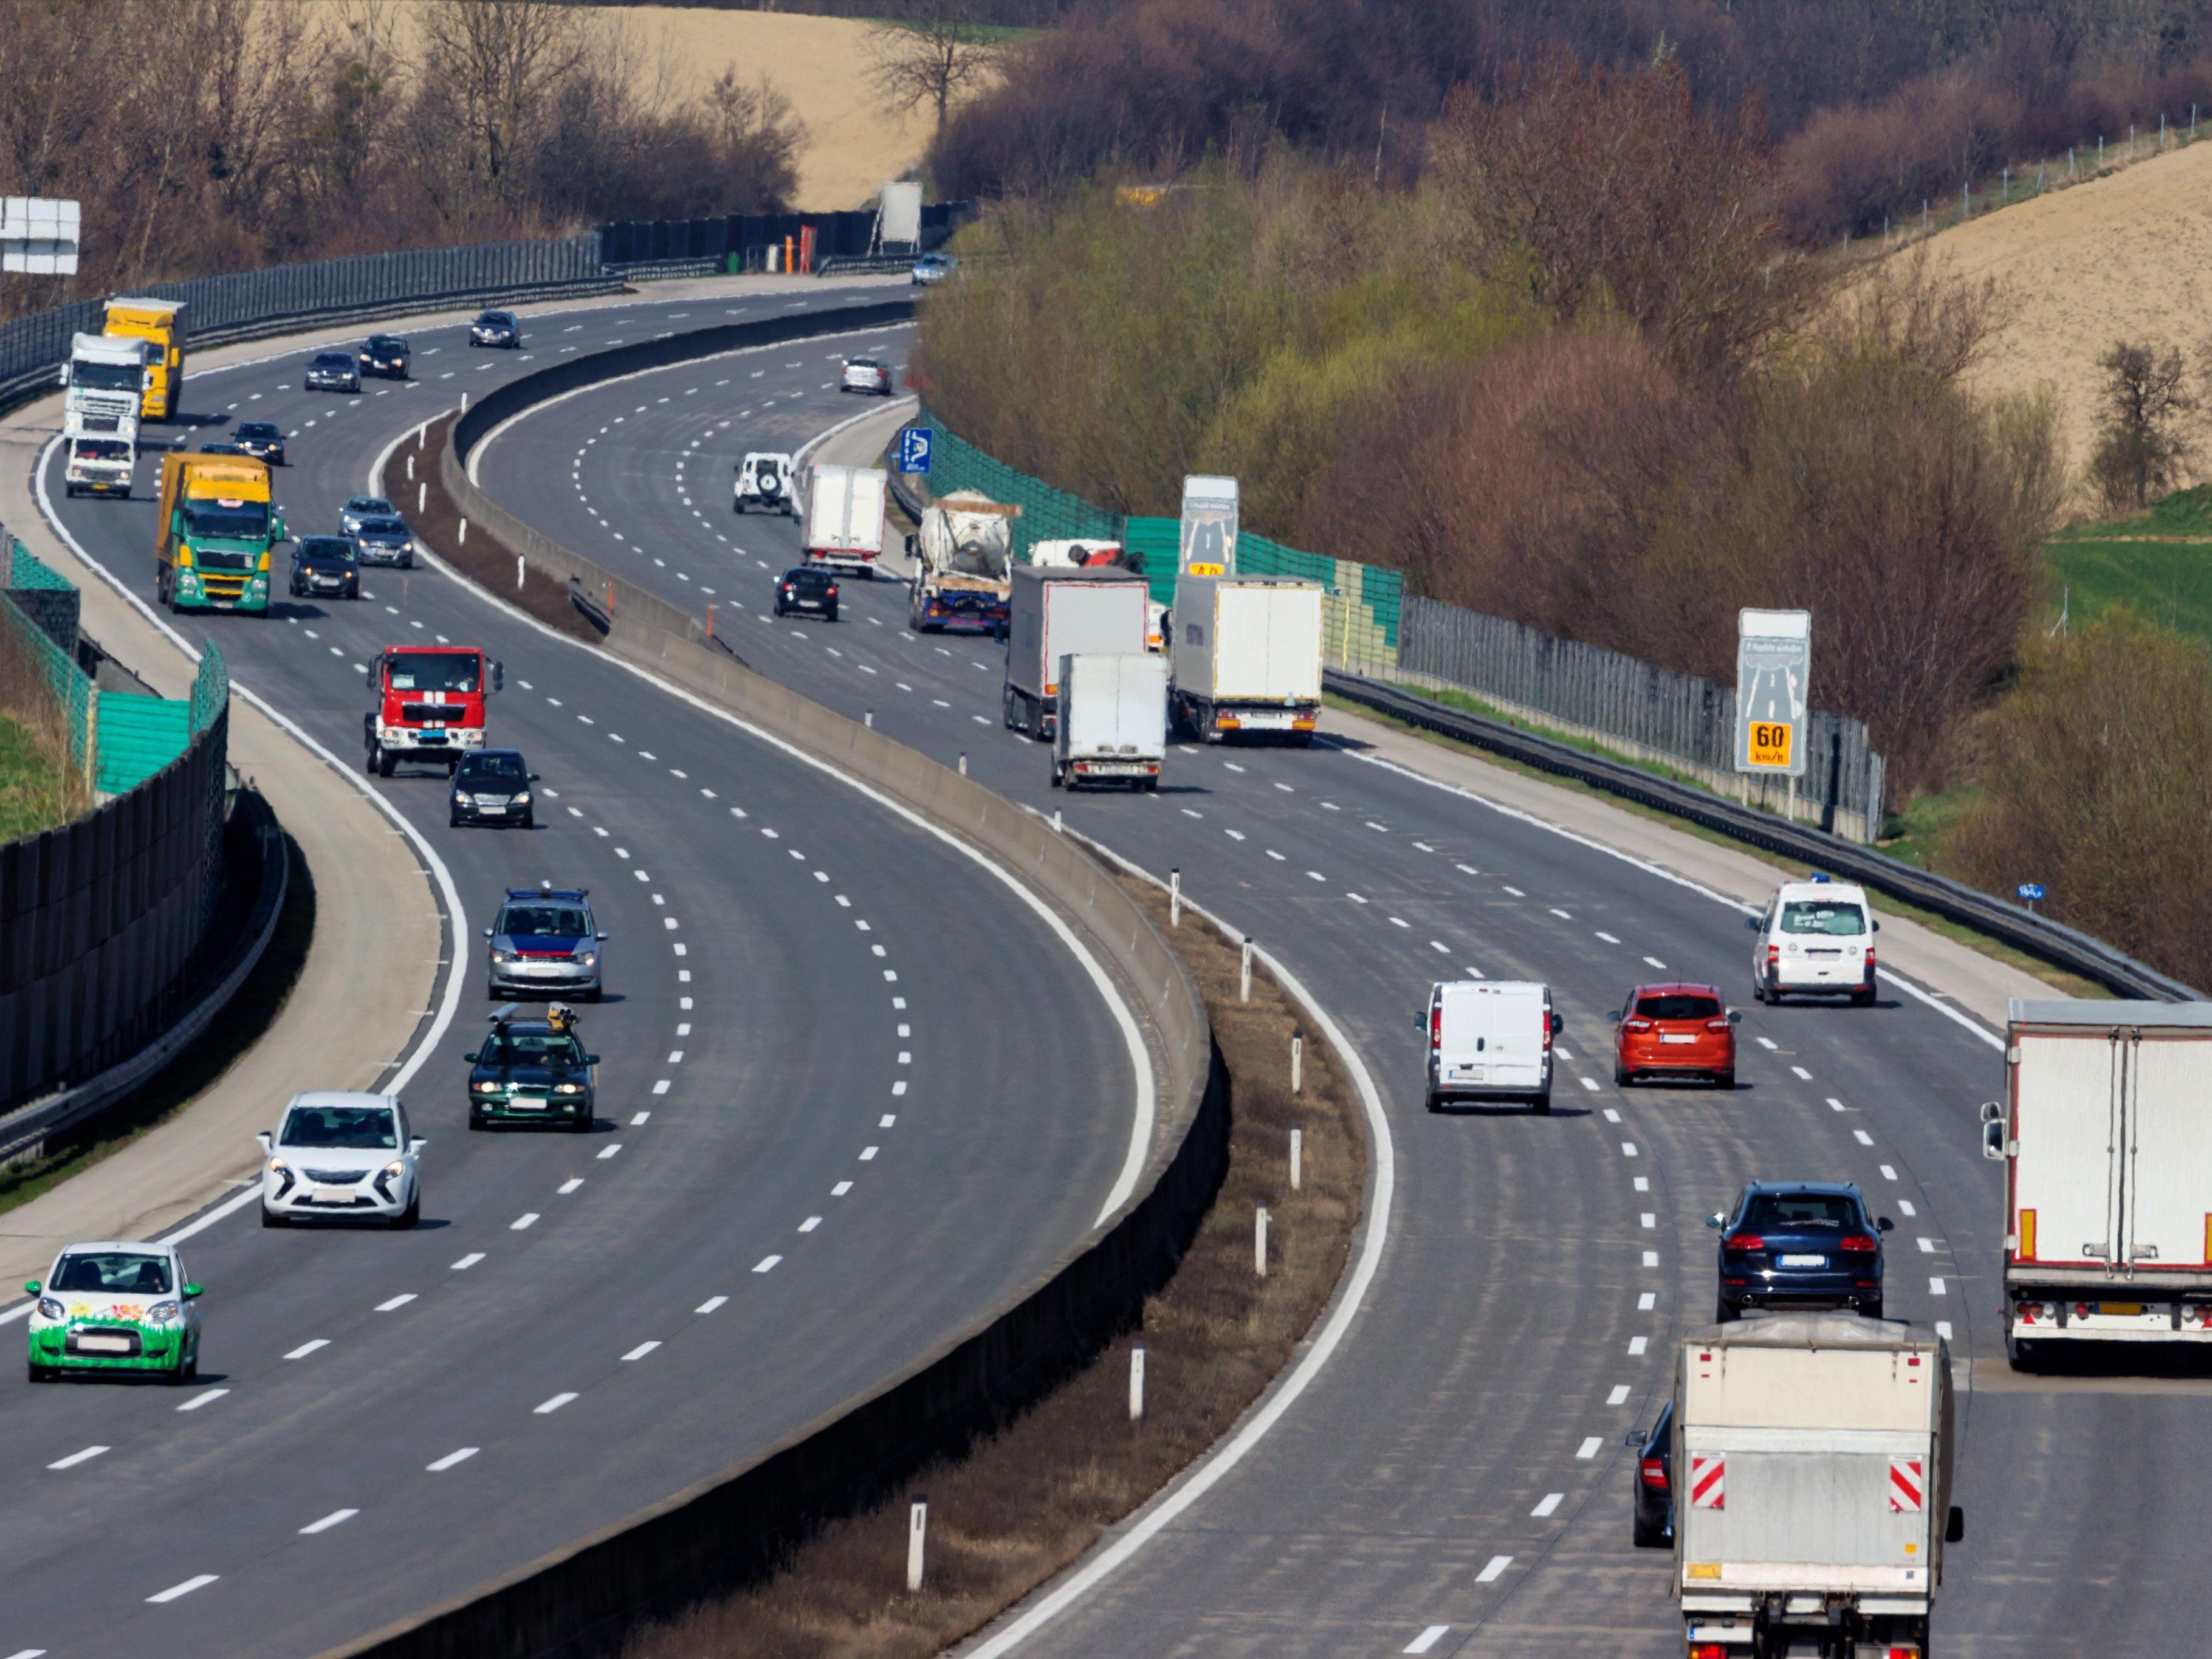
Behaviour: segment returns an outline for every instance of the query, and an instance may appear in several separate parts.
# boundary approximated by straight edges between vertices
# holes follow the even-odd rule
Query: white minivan
[[[1549,1114],[1553,1036],[1563,1028],[1547,986],[1530,982],[1471,981],[1435,983],[1421,1024],[1428,1038],[1426,1101],[1432,1113],[1449,1103],[1493,1099],[1526,1099],[1538,1114]]]
[[[1752,968],[1755,994],[1760,1001],[1779,1005],[1785,995],[1848,995],[1857,1006],[1871,1006],[1875,999],[1876,951],[1872,934],[1880,927],[1862,887],[1817,878],[1779,884],[1761,915],[1748,920],[1746,926],[1758,937]]]

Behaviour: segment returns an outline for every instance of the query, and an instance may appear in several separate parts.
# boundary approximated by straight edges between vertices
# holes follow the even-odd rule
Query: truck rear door
[[[1925,1583],[1929,1553],[1928,1441],[1925,1436],[1737,1427],[1688,1431],[1677,1471],[1677,1516],[1686,1588],[1771,1584],[1803,1589],[1863,1586],[1893,1576],[1900,1588]],[[1700,1573],[1699,1565],[1719,1568],[1711,1578]],[[1827,1437],[1861,1444],[1819,1444]]]
[[[1487,1084],[1492,1081],[1490,1042],[1496,1024],[1497,998],[1480,986],[1450,986],[1443,992],[1439,1067],[1441,1082],[1447,1086],[1455,1084]]]
[[[2123,1261],[2150,1267],[2198,1266],[2212,1259],[2212,1195],[2203,1185],[2203,1172],[2212,1162],[2212,1040],[2199,1033],[2184,1036],[2149,1032],[2129,1044]]]
[[[2057,1264],[2093,1265],[2110,1262],[2119,1235],[2123,1162],[2115,1150],[2123,1145],[2122,1103],[2128,1049],[2117,1032],[2088,1028],[2075,1032],[2019,1031],[2014,1039],[2020,1056],[2014,1066],[2013,1135],[2020,1149],[2012,1166],[2012,1225],[2017,1259]]]

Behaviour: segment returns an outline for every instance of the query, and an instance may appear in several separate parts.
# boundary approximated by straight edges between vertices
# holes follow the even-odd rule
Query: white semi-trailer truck
[[[805,560],[808,563],[871,576],[882,552],[888,477],[882,469],[817,465],[805,475]]]
[[[1942,1577],[1943,1546],[1963,1537],[1963,1516],[1949,1504],[1954,1437],[1952,1386],[1947,1344],[1905,1324],[1843,1314],[1788,1314],[1711,1328],[1684,1339],[1679,1357],[1673,1466],[1675,1521],[1674,1595],[1682,1614],[1689,1659],[1754,1659],[1800,1653],[1830,1659],[1918,1659],[1928,1653],[1929,1623]]]
[[[2008,1098],[1983,1107],[1984,1155],[2006,1164],[2003,1300],[2008,1356],[2020,1368],[2063,1343],[2212,1344],[2212,1004],[2016,998],[2010,1002],[2007,1052]]]
[[[1013,568],[1002,706],[1003,724],[1042,740],[1052,740],[1057,729],[1060,664],[1070,654],[1139,654],[1146,650],[1147,585],[1143,577],[1117,568],[1043,568],[1024,564]]]
[[[1275,576],[1179,576],[1169,618],[1172,708],[1178,724],[1190,735],[1214,743],[1231,735],[1259,733],[1300,744],[1310,744],[1320,711],[1322,663],[1322,590],[1316,583]]]

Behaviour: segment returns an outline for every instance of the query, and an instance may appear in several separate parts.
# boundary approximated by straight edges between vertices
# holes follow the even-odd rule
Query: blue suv
[[[1872,1218],[1856,1184],[1814,1182],[1747,1182],[1732,1211],[1710,1216],[1707,1225],[1720,1230],[1717,1319],[1734,1321],[1748,1307],[1841,1307],[1875,1319],[1883,1316],[1883,1234],[1894,1227],[1889,1218]]]

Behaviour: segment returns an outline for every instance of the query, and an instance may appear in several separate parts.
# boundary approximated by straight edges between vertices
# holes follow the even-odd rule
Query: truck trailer
[[[1954,1440],[1952,1383],[1947,1344],[1900,1322],[1825,1313],[1781,1315],[1693,1332],[1682,1341],[1677,1369],[1673,1457],[1675,1533],[1674,1595],[1682,1614],[1689,1659],[1764,1659],[1765,1656],[1815,1655],[1823,1659],[1923,1659],[1946,1545],[1963,1537],[1963,1515],[1949,1504]]]
[[[163,456],[155,553],[155,598],[172,611],[209,609],[265,614],[269,604],[272,549],[287,538],[281,512],[272,503],[269,467],[255,458],[171,451]]]
[[[1123,783],[1139,792],[1157,792],[1166,746],[1166,663],[1158,654],[1066,654],[1060,661],[1052,784],[1072,789],[1093,784]]]
[[[922,513],[917,534],[909,539],[908,550],[915,566],[909,599],[909,626],[916,632],[965,631],[1001,635],[1006,628],[1011,586],[1011,521],[1020,508],[996,503],[976,493],[962,491],[943,496]]]
[[[1143,577],[1115,568],[1043,568],[1024,565],[1012,570],[1006,665],[1002,691],[1002,720],[1007,729],[1024,731],[1038,740],[1052,740],[1057,729],[1060,663],[1067,655],[1140,654],[1145,651],[1146,583]]]
[[[854,574],[872,574],[882,552],[888,477],[882,469],[817,465],[805,475],[805,562]]]
[[[1188,734],[1212,743],[1232,735],[1258,733],[1303,745],[1310,744],[1320,711],[1322,660],[1322,590],[1316,583],[1273,576],[1179,576],[1170,617],[1171,705],[1176,721]]]
[[[135,337],[150,343],[147,356],[148,382],[143,397],[142,421],[174,421],[179,405],[185,361],[183,316],[185,302],[151,298],[114,298],[106,303],[105,334],[111,337]]]
[[[2002,1279],[2007,1356],[2022,1370],[2062,1343],[2212,1344],[2212,1004],[2014,998],[2008,1007],[2007,1099],[1982,1107],[1984,1156],[2007,1164]]]

